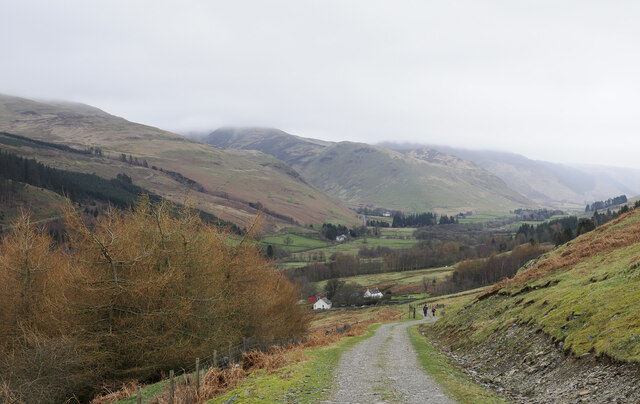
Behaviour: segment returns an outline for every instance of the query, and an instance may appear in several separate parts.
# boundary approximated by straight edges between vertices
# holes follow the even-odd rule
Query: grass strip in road
[[[372,336],[380,324],[375,324],[367,328],[365,334],[354,337],[347,337],[335,344],[325,347],[302,350],[307,359],[281,368],[270,374],[264,370],[257,371],[248,376],[240,386],[208,402],[210,403],[222,403],[234,397],[233,403],[271,403],[280,402],[313,403],[331,398],[334,372],[343,353],[359,342]]]
[[[473,382],[470,377],[461,370],[454,364],[452,359],[440,351],[434,346],[422,335],[421,335],[417,326],[408,328],[410,341],[414,347],[418,357],[419,362],[425,371],[437,381],[444,389],[449,396],[458,402],[464,404],[470,404],[485,403],[489,404],[510,403],[508,399]]]

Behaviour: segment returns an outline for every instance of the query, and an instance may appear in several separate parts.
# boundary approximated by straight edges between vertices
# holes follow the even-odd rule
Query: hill
[[[532,202],[508,187],[502,180],[473,164],[456,157],[425,148],[417,150],[402,152],[362,143],[344,142],[335,143],[303,138],[273,129],[249,128],[224,128],[214,132],[204,139],[207,143],[217,146],[234,149],[260,150],[282,160],[301,173],[303,177],[332,195],[354,206],[365,205],[408,211],[436,211],[440,213],[454,213],[469,211],[490,211],[505,212],[520,207],[534,206]]]
[[[1,147],[28,157],[33,157],[52,167],[87,173],[95,173],[105,178],[113,178],[119,173],[125,173],[133,179],[134,183],[152,192],[181,203],[188,195],[201,210],[211,213],[225,220],[244,226],[251,222],[260,207],[266,214],[266,222],[270,226],[286,223],[321,223],[325,221],[337,221],[351,224],[355,218],[352,212],[305,181],[290,167],[273,157],[256,151],[222,150],[161,129],[131,122],[87,105],[62,102],[44,102],[9,96],[0,95],[0,131],[41,142],[40,144],[5,138]],[[82,154],[53,147],[50,144],[67,146],[72,149],[91,152]]]
[[[512,153],[492,151],[469,150],[442,146],[429,146],[437,150],[472,162],[499,177],[511,188],[542,205],[560,208],[583,208],[585,204],[623,194],[630,196],[640,194],[640,170],[616,167],[592,166],[573,166],[530,159],[524,156]],[[422,145],[383,143],[384,146],[403,151],[421,148]]]
[[[640,375],[640,262],[640,209],[636,209],[558,248],[529,268],[521,271],[512,279],[501,282],[463,306],[447,311],[447,315],[427,332],[450,349],[469,366],[482,373],[497,386],[516,391],[522,395],[561,401],[572,401],[582,396],[590,402],[614,401],[618,395],[628,402],[638,402],[640,393],[635,385]]]

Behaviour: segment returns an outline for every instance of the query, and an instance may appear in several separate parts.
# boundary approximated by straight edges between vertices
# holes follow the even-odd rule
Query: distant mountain
[[[307,182],[293,169],[272,156],[255,151],[233,150],[216,148],[161,129],[131,122],[87,105],[62,102],[44,102],[9,96],[0,95],[0,131],[40,141],[64,145],[81,150],[100,150],[100,154],[67,153],[63,150],[35,144],[25,144],[11,138],[3,138],[0,148],[25,156],[32,157],[50,166],[77,172],[95,173],[105,178],[113,178],[119,173],[125,173],[133,179],[134,183],[157,194],[182,203],[185,198],[196,203],[197,207],[242,227],[251,222],[260,208],[264,211],[267,226],[297,222],[302,224],[332,221],[353,224],[355,217],[354,213]]]
[[[233,149],[256,150],[270,154],[290,165],[306,179],[330,194],[352,205],[370,205],[392,209],[415,211],[433,211],[450,213],[472,211],[485,211],[506,212],[515,208],[534,206],[531,201],[509,188],[501,179],[468,161],[427,148],[402,152],[361,143],[345,142],[336,143],[298,137],[276,129],[256,128],[222,128],[212,133],[203,140],[212,145]]]
[[[580,208],[594,201],[601,200],[624,194],[630,197],[640,194],[640,170],[635,169],[595,166],[573,166],[529,159],[521,155],[503,152],[470,150],[441,146],[430,146],[435,149],[471,161],[489,171],[503,180],[513,189],[542,205],[564,208],[572,207]],[[387,147],[404,151],[425,146],[388,143],[382,143]]]

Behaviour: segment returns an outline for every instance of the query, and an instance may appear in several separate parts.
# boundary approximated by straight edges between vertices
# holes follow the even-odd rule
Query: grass
[[[640,269],[640,210],[630,213],[574,240],[549,254],[535,266],[517,275],[513,280],[499,284],[485,292],[482,300],[476,299],[470,304],[461,304],[448,311],[448,316],[434,326],[435,334],[447,339],[457,347],[470,349],[485,342],[493,335],[515,323],[529,326],[544,332],[556,341],[562,341],[565,348],[577,356],[591,353],[626,362],[640,362]]]
[[[342,353],[361,341],[372,336],[379,323],[369,327],[363,335],[355,337],[347,337],[338,343],[327,347],[305,350],[306,360],[286,366],[271,374],[263,371],[255,372],[246,379],[244,383],[237,388],[221,396],[209,401],[209,403],[222,403],[236,396],[234,403],[271,403],[279,401],[301,403],[314,403],[328,398],[333,380],[333,371],[337,366]]]
[[[493,211],[479,211],[481,212],[476,212],[472,215],[464,217],[459,219],[459,224],[471,224],[484,223],[508,217],[514,214],[505,214],[505,212]]]
[[[143,403],[149,403],[155,398],[164,393],[168,388],[169,380],[165,380],[146,386],[141,390],[142,400]],[[122,404],[137,404],[137,393],[130,397],[116,402]]]
[[[271,244],[279,246],[292,252],[304,251],[312,249],[322,248],[327,246],[327,241],[319,240],[318,238],[308,237],[293,233],[264,237],[262,241],[265,245]]]
[[[43,222],[52,219],[61,218],[63,207],[66,206],[66,199],[52,191],[25,184],[19,194],[15,195],[16,199],[15,203],[8,203],[0,202],[0,226],[5,229],[9,228],[10,223],[19,216],[21,210],[31,212],[32,222]]]
[[[350,277],[340,278],[340,279],[350,283],[354,283],[363,287],[383,285],[421,285],[422,281],[425,277],[430,281],[433,279],[440,279],[451,273],[453,267],[443,267],[439,268],[430,268],[417,270],[385,273],[360,275]],[[317,283],[318,288],[322,289],[327,281],[322,281]]]
[[[473,382],[471,378],[456,366],[451,358],[447,356],[435,347],[420,333],[419,328],[416,326],[409,328],[409,337],[417,353],[419,362],[425,371],[429,374],[444,388],[446,392],[458,402],[464,404],[469,404],[484,403],[489,404],[508,403],[509,401],[492,391],[488,390]]]

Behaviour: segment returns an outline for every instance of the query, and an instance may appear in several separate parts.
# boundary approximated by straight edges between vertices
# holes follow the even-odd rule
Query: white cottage
[[[321,298],[316,301],[313,306],[313,310],[322,310],[331,309],[332,305],[332,303],[326,298]]]
[[[380,299],[384,296],[383,295],[379,290],[378,288],[375,288],[371,289],[367,289],[364,294],[364,298],[367,299],[367,298],[372,299]]]

